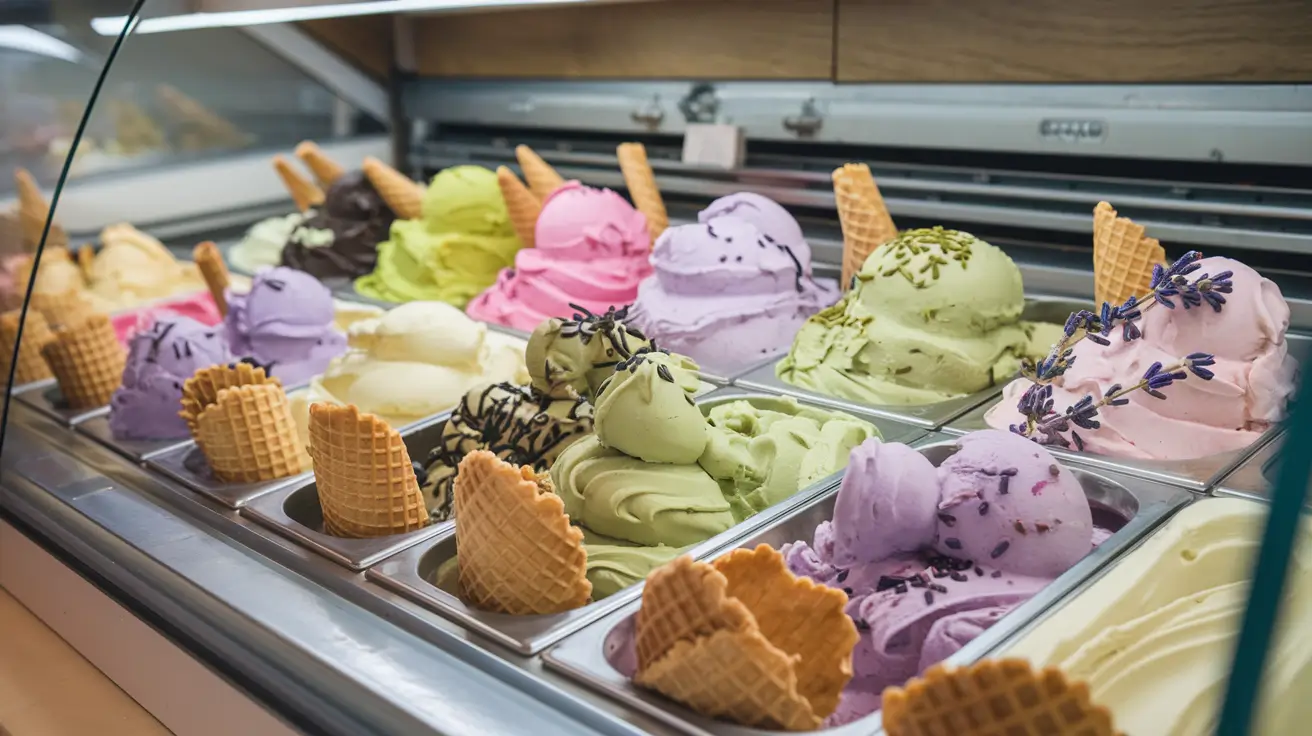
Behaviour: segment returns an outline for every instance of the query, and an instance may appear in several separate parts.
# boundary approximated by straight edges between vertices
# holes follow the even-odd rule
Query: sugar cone
[[[193,259],[202,275],[214,301],[221,315],[226,316],[228,312],[228,306],[226,300],[226,291],[230,282],[228,269],[216,244],[211,241],[199,243],[193,250]]]
[[[637,210],[641,212],[648,220],[649,230],[653,243],[668,228],[669,220],[663,200],[654,178],[654,173],[648,160],[644,146],[640,143],[622,143],[617,150],[619,164],[631,197]]]
[[[1165,252],[1156,239],[1145,236],[1145,228],[1126,218],[1119,217],[1108,202],[1099,202],[1094,211],[1094,239],[1095,299],[1097,303],[1107,302],[1117,306],[1124,304],[1131,296],[1147,294],[1150,288],[1153,266],[1165,262]]]
[[[836,204],[844,239],[844,252],[842,265],[841,282],[843,290],[850,288],[852,277],[859,273],[869,255],[879,246],[897,237],[897,230],[867,164],[847,164],[832,173]]]
[[[407,449],[399,433],[378,417],[360,413],[357,407],[317,403],[310,406],[309,447],[325,527],[332,535],[350,538],[372,538],[404,533],[428,526],[429,517]]]
[[[28,312],[21,344],[17,344],[21,310],[14,310],[0,315],[0,375],[7,375],[11,366],[10,359],[12,355],[16,364],[13,385],[17,386],[53,377],[42,353],[42,349],[54,336],[40,311],[32,310]]]
[[[306,140],[299,144],[295,150],[295,154],[313,173],[320,187],[326,190],[346,173],[345,169],[327,156],[315,142]]]
[[[883,692],[883,727],[888,736],[937,736],[944,733],[959,736],[992,736],[1004,734],[1044,734],[1082,736],[1112,736],[1116,733],[1109,709],[1091,704],[1087,683],[1069,682],[1063,673],[1053,667],[1036,673],[1028,661],[1020,659],[1006,659],[998,661],[983,661],[964,668],[953,668],[943,664],[934,665],[920,678],[912,679],[904,688],[890,687]]]
[[[288,160],[281,156],[274,156],[273,161],[274,167],[284,185],[292,197],[298,210],[304,212],[323,203],[325,195],[322,189],[302,176],[292,165]]]
[[[422,215],[422,202],[425,191],[423,187],[392,167],[373,157],[367,157],[363,163],[363,171],[370,182],[399,219],[420,219]]]
[[[28,252],[35,252],[40,243],[50,212],[50,206],[33,176],[25,168],[16,168],[14,175],[18,198],[18,209],[20,225],[23,235],[23,244]],[[52,223],[50,232],[49,245],[60,246],[67,246],[67,236],[57,223]]]
[[[512,223],[517,234],[524,247],[535,247],[535,225],[542,208],[539,200],[508,167],[502,166],[497,169],[498,183],[507,205]]]
[[[593,588],[586,577],[586,553],[581,530],[571,525],[560,498],[551,489],[549,475],[536,475],[530,466],[515,467],[485,450],[473,451],[460,462],[454,487],[461,596],[470,604],[483,610],[514,615],[552,614],[571,610],[587,604]]]
[[[83,244],[77,251],[78,264],[82,272],[83,278],[89,283],[93,280],[95,253],[91,244]]]
[[[851,656],[858,637],[854,625],[844,612],[846,597],[842,592],[790,574],[779,551],[762,544],[753,550],[739,548],[710,565],[682,557],[650,574],[634,632],[640,661],[634,681],[709,716],[760,728],[799,730],[816,729],[837,706],[842,690],[851,677]]]
[[[543,201],[564,183],[564,179],[529,146],[520,144],[515,148],[516,157],[529,188],[539,201]]]
[[[231,483],[251,483],[268,481],[304,472],[309,463],[298,440],[289,402],[281,386],[272,384],[233,386],[220,390],[215,400],[197,416],[195,438],[217,479]]]
[[[199,370],[183,384],[180,415],[184,420],[193,436],[197,433],[198,419],[201,413],[216,401],[220,391],[226,388],[247,385],[272,385],[282,387],[279,378],[268,376],[263,368],[253,366],[246,363],[236,363],[231,365],[216,365]]]
[[[96,314],[77,324],[58,331],[42,348],[42,354],[50,368],[68,405],[74,409],[89,409],[107,405],[115,389],[120,385],[126,362],[126,351],[118,341],[112,324],[107,316]]]

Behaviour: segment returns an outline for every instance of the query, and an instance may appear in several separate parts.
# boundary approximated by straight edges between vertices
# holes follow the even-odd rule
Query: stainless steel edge
[[[1270,488],[1275,479],[1268,479],[1268,466],[1273,463],[1284,444],[1283,432],[1278,432],[1273,434],[1265,444],[1223,479],[1215,490],[1215,495],[1231,495],[1266,501],[1270,501]]]
[[[1182,489],[1154,484],[1146,486],[1135,479],[1114,474],[1103,475],[1080,467],[1070,467],[1089,491],[1091,482],[1100,490],[1105,482],[1132,494],[1140,507],[1129,523],[1028,601],[1017,607],[946,661],[959,665],[977,661],[1050,608],[1074,595],[1087,581],[1131,550],[1177,510],[1195,497]],[[785,732],[744,727],[703,717],[657,694],[639,688],[609,663],[604,650],[615,627],[626,626],[641,605],[637,600],[566,639],[543,655],[544,665],[693,736],[782,736]],[[767,528],[717,552],[712,559],[738,548],[751,546],[780,530],[787,522],[806,518],[833,502],[838,490],[836,486]],[[814,731],[829,736],[852,736],[879,733],[882,725],[879,711],[844,726]],[[924,453],[949,445],[952,439],[933,434],[915,446]]]
[[[203,495],[234,510],[240,508],[253,499],[287,486],[303,484],[313,473],[307,471],[290,476],[269,481],[253,483],[225,483],[213,477],[210,473],[208,463],[202,451],[194,443],[153,457],[145,461],[147,467],[170,478],[193,492]]]
[[[140,463],[186,446],[194,445],[194,440],[187,438],[164,440],[122,440],[114,437],[109,424],[109,414],[107,412],[80,421],[73,425],[74,430],[93,439],[112,450],[118,452],[130,460]]]
[[[529,728],[544,734],[612,734],[626,736],[652,732],[653,725],[603,704],[594,706],[520,664],[512,663],[473,646],[457,631],[428,626],[422,638],[387,621],[413,619],[404,606],[381,600],[355,575],[284,542],[260,534],[234,514],[202,498],[169,490],[163,482],[88,439],[72,435],[28,411],[12,416],[3,459],[0,511],[76,560],[111,594],[168,622],[173,638],[203,659],[210,659],[255,687],[268,704],[328,734],[458,734],[517,733]],[[250,551],[216,534],[256,547]]]
[[[104,406],[87,409],[72,409],[67,406],[57,384],[52,379],[48,382],[39,382],[20,389],[13,394],[14,398],[33,409],[67,426],[72,426],[83,420],[109,413],[109,406]]]

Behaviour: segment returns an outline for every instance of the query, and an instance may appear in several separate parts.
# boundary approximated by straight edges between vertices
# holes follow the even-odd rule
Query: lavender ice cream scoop
[[[813,546],[800,541],[783,549],[790,571],[847,593],[847,613],[854,619],[861,637],[853,653],[853,677],[828,725],[847,723],[878,709],[883,688],[901,683],[958,650],[1016,606],[1030,598],[1094,547],[1095,531],[1088,502],[1077,479],[1041,446],[1007,432],[991,430],[960,437],[957,451],[936,469],[926,457],[907,447],[868,441],[855,449],[835,503],[834,519],[817,527]]]
[[[262,366],[286,386],[301,383],[322,372],[331,360],[346,350],[346,336],[334,327],[335,308],[329,289],[308,273],[285,267],[261,270],[254,278],[249,293],[227,293],[228,311],[224,326],[233,352]]]
[[[785,352],[804,320],[839,298],[836,282],[812,278],[811,253],[796,222],[783,208],[761,195],[739,194],[718,200],[699,216],[699,223],[669,228],[658,240],[650,258],[655,273],[640,284],[636,301],[630,313],[630,321],[669,350],[690,356],[705,368],[729,373]]]
[[[113,437],[122,440],[148,440],[181,439],[189,436],[188,427],[179,415],[183,383],[199,369],[230,362],[232,358],[221,328],[207,326],[187,316],[159,317],[150,328],[137,333],[128,340],[129,351],[121,384],[111,397],[109,423]]]

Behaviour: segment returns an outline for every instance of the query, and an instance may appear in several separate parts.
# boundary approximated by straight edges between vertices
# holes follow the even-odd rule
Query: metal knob
[[[715,123],[718,114],[719,102],[713,86],[707,83],[700,83],[693,86],[689,93],[677,104],[687,123]]]
[[[659,95],[655,95],[645,106],[632,111],[630,117],[636,123],[642,124],[652,129],[658,128],[662,123],[664,116],[664,110],[660,103]]]
[[[814,98],[808,98],[802,105],[802,109],[798,115],[784,117],[782,123],[784,128],[802,137],[811,137],[823,126],[823,117],[816,106]]]

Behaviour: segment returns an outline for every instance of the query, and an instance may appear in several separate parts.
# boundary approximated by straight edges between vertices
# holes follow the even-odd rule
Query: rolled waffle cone
[[[215,478],[228,483],[256,483],[286,477],[302,472],[309,464],[298,439],[289,401],[279,384],[241,385],[221,389],[213,403],[208,405],[196,418],[195,439],[208,461]]]
[[[94,308],[78,289],[57,293],[49,293],[33,292],[30,302],[32,309],[41,313],[50,327],[68,327],[84,321],[95,313]]]
[[[230,282],[228,269],[216,244],[211,241],[204,241],[193,248],[193,259],[196,264],[221,315],[226,316],[228,311],[228,306],[226,300],[226,291]]]
[[[539,201],[543,201],[564,183],[564,179],[529,146],[520,144],[515,148],[516,157],[529,188]]]
[[[617,153],[620,167],[634,205],[647,219],[653,244],[660,235],[668,228],[669,218],[644,147],[641,143],[623,143],[618,146]]]
[[[51,378],[52,374],[42,354],[42,349],[54,336],[40,311],[32,310],[28,312],[21,343],[18,334],[21,313],[19,309],[0,314],[0,373],[6,374],[11,366],[11,355],[15,364],[13,386]]]
[[[93,273],[95,257],[93,246],[89,244],[83,244],[77,251],[78,264],[84,278],[89,284],[93,279]]]
[[[938,736],[945,733],[960,736],[1003,736],[1010,734],[1077,736],[1111,736],[1116,733],[1109,709],[1091,703],[1087,683],[1069,682],[1061,671],[1051,667],[1036,673],[1027,660],[1006,659],[998,661],[985,661],[963,668],[950,668],[943,664],[934,665],[920,678],[912,679],[904,688],[888,687],[883,694],[883,727],[890,736]]]
[[[844,243],[841,283],[843,290],[850,288],[852,277],[859,273],[866,259],[876,248],[897,237],[897,230],[867,164],[849,164],[834,170],[832,175],[836,204],[842,228]]]
[[[581,530],[571,525],[560,498],[553,492],[548,475],[536,474],[530,466],[516,467],[497,458],[493,453],[481,450],[469,454],[460,462],[454,486],[457,531],[459,578],[462,597],[473,606],[484,610],[515,615],[551,614],[576,609],[588,603],[593,588],[586,577],[586,553]]]
[[[380,537],[412,531],[428,526],[429,517],[407,449],[399,433],[373,414],[361,414],[357,407],[317,403],[310,406],[309,450],[326,530],[335,536],[354,538]]]
[[[311,208],[323,203],[325,195],[323,190],[300,174],[287,159],[281,156],[274,156],[273,161],[274,167],[284,185],[292,197],[298,210],[305,212]]]
[[[753,550],[738,549],[709,565],[683,558],[651,573],[635,628],[640,667],[634,680],[711,717],[726,718],[747,726],[799,730],[816,729],[837,706],[843,688],[851,677],[851,654],[857,640],[856,628],[844,611],[846,596],[841,592],[789,574],[780,553],[764,544]]]
[[[373,157],[366,157],[362,167],[364,174],[399,219],[418,219],[422,217],[422,202],[425,191],[423,187],[402,173]]]
[[[282,387],[279,378],[268,377],[263,367],[256,367],[246,363],[236,363],[231,365],[215,365],[199,370],[183,384],[180,415],[184,420],[193,436],[197,435],[198,419],[205,409],[216,402],[220,391],[227,388],[248,385],[271,385]]]
[[[18,199],[18,213],[25,248],[30,252],[34,252],[40,244],[42,235],[45,229],[47,218],[51,216],[50,207],[34,177],[25,168],[16,168],[14,175]],[[50,231],[50,245],[59,246],[67,246],[67,236],[57,223],[52,223]]]
[[[512,223],[517,234],[524,247],[534,247],[536,222],[542,209],[540,200],[520,180],[509,168],[502,166],[497,169],[498,183],[507,205]]]
[[[126,362],[126,351],[117,340],[115,330],[107,315],[96,314],[56,332],[42,348],[42,354],[58,383],[61,392],[70,407],[76,409],[88,409],[107,405],[115,389],[120,385]]]
[[[1127,218],[1119,217],[1108,202],[1100,202],[1094,209],[1094,237],[1095,301],[1100,304],[1106,302],[1119,306],[1132,296],[1146,294],[1150,289],[1153,266],[1165,262],[1165,253],[1158,240],[1145,236],[1145,228]]]
[[[320,187],[327,189],[346,173],[345,169],[327,156],[315,142],[306,140],[299,144],[294,151],[295,155],[312,171]]]

